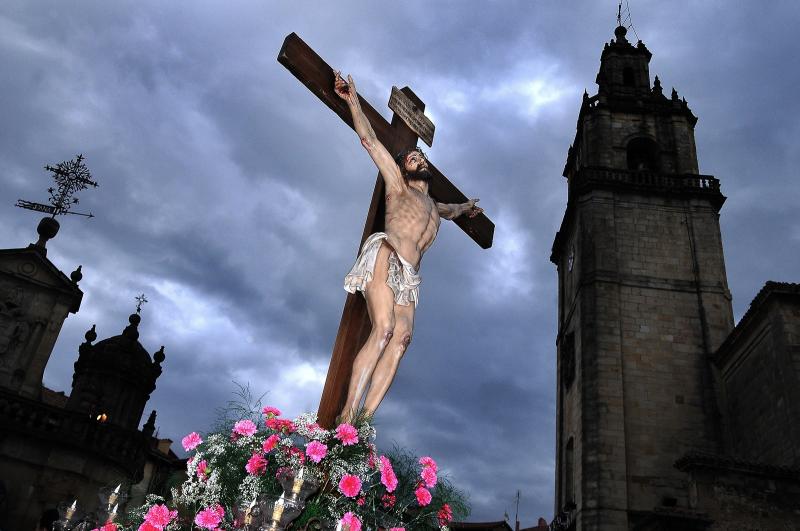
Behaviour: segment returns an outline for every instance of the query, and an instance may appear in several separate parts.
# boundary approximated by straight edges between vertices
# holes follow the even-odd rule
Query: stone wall
[[[800,344],[800,286],[774,283],[769,283],[757,297],[729,340],[717,352],[716,359],[723,383],[728,449],[735,456],[760,463],[781,466],[800,466],[800,367],[797,362]]]
[[[559,350],[559,370],[561,391],[559,445],[563,462],[569,438],[573,438],[578,529],[626,528],[629,511],[650,511],[668,497],[687,507],[686,475],[672,467],[676,460],[691,450],[713,451],[719,445],[718,416],[707,354],[720,344],[733,326],[716,208],[707,201],[654,196],[620,191],[594,190],[580,198],[560,263],[562,327]],[[576,369],[573,383],[567,388],[562,378],[565,337],[573,333]],[[566,469],[560,465],[559,491],[563,509]]]

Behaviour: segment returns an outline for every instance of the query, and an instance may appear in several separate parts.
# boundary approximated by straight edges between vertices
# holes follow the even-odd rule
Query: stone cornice
[[[785,479],[795,481],[800,481],[800,468],[771,465],[725,456],[700,452],[690,452],[675,462],[674,467],[684,472],[703,469],[735,472],[775,479]]]

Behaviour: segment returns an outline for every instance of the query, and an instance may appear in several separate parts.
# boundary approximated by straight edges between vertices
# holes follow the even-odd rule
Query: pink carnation
[[[425,487],[420,486],[414,492],[418,502],[420,506],[427,506],[431,501],[432,497],[429,491]]]
[[[196,516],[194,522],[196,525],[204,529],[215,530],[222,521],[225,513],[223,508],[218,504],[215,505],[202,510]]]
[[[309,459],[315,463],[319,463],[327,454],[328,449],[326,445],[317,441],[310,441],[306,446],[306,454]]]
[[[287,419],[269,418],[266,422],[266,426],[271,429],[278,432],[282,432],[286,434],[290,434],[296,431],[296,427],[292,421]]]
[[[398,480],[395,474],[390,460],[385,456],[380,456],[381,483],[385,486],[388,492],[392,492],[397,488]]]
[[[106,524],[101,527],[91,530],[94,531],[116,531],[118,530],[117,525],[111,522],[107,522]]]
[[[390,528],[389,531],[405,531],[405,528],[403,527],[392,527],[394,528]]]
[[[262,446],[262,450],[267,453],[274,449],[281,438],[277,434],[273,434],[268,437],[264,442]]]
[[[137,531],[163,531],[162,529],[154,526],[146,521],[144,521],[139,527]],[[95,531],[99,531],[97,530],[92,530]]]
[[[351,498],[356,496],[360,491],[362,483],[359,477],[355,475],[345,474],[341,479],[338,486],[340,491],[346,496]]]
[[[151,507],[144,517],[146,522],[158,530],[163,530],[172,520],[176,518],[178,514],[176,510],[170,511],[167,505],[159,504]],[[205,461],[200,462],[205,464]]]
[[[203,441],[199,434],[194,431],[183,438],[181,442],[183,447],[185,451],[189,451],[193,450],[203,442]]]
[[[364,496],[360,496],[356,501],[356,504],[359,506],[363,506],[366,502],[366,500]]]
[[[267,465],[267,461],[264,456],[258,453],[254,453],[248,461],[245,467],[246,471],[251,475],[261,475],[265,473]]]
[[[196,472],[199,479],[205,480],[207,476],[207,472],[208,464],[206,460],[201,460],[197,465]]]
[[[438,467],[436,463],[432,458],[428,456],[424,456],[419,459],[419,462],[423,467],[428,468],[432,468],[434,472],[438,472]]]
[[[244,419],[235,423],[232,433],[241,436],[252,436],[256,432],[257,428],[255,424],[249,419]]]
[[[440,509],[437,514],[438,522],[441,527],[445,526],[452,520],[453,516],[452,511],[448,503],[444,503]]]
[[[281,411],[278,409],[274,407],[270,406],[267,406],[262,409],[263,414],[269,418],[271,418],[276,417],[281,415]]]
[[[384,508],[393,508],[396,502],[396,496],[392,494],[385,494],[381,497],[381,501]]]
[[[288,454],[289,458],[297,458],[302,466],[305,462],[305,456],[304,452],[300,449],[296,447],[292,447],[288,449]]]
[[[421,476],[427,488],[434,488],[437,482],[437,478],[436,471],[431,467],[424,467],[421,472]]]
[[[351,512],[346,512],[343,516],[340,522],[344,531],[361,531],[361,522],[357,516]]]
[[[344,423],[339,425],[336,429],[336,433],[335,437],[341,441],[344,446],[355,445],[358,441],[358,434],[357,430],[354,426]]]

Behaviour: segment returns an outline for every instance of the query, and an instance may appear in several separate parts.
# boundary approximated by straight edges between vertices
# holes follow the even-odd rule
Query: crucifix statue
[[[345,289],[349,292],[336,340],[318,415],[320,424],[330,428],[338,415],[345,420],[352,418],[363,398],[365,413],[374,413],[392,382],[400,360],[411,339],[415,308],[419,298],[419,264],[423,254],[431,245],[437,233],[441,217],[453,220],[484,248],[490,248],[494,226],[476,205],[477,199],[469,200],[415,147],[419,136],[430,146],[434,128],[422,113],[424,105],[410,89],[393,90],[390,106],[395,112],[391,126],[358,93],[351,77],[346,81],[295,34],[289,34],[277,59],[355,130],[379,171],[358,257],[352,269],[345,279]]]

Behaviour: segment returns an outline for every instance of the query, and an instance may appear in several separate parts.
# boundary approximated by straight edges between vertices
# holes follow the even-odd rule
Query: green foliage
[[[220,504],[225,510],[225,516],[218,529],[233,529],[235,507],[246,507],[257,498],[278,497],[291,489],[292,479],[302,471],[307,485],[318,483],[320,488],[310,496],[292,529],[300,528],[312,519],[335,522],[348,512],[357,515],[365,529],[404,527],[409,530],[441,530],[440,514],[451,511],[454,518],[463,519],[469,514],[468,498],[443,476],[428,477],[437,468],[429,462],[424,469],[410,451],[395,446],[387,456],[398,482],[396,489],[390,494],[382,478],[385,473],[391,476],[388,465],[381,470],[381,458],[374,444],[375,433],[370,417],[359,413],[349,426],[339,426],[343,431],[325,430],[316,425],[316,416],[309,414],[301,415],[292,421],[274,416],[277,410],[268,408],[262,416],[261,397],[254,398],[248,386],[239,385],[235,397],[217,411],[216,432],[205,436],[187,465],[187,479],[173,491],[172,507],[179,511],[179,517],[170,524],[169,531],[193,528],[192,522],[197,512]],[[150,507],[164,502],[160,497],[148,496],[147,504],[129,513],[128,523],[137,529]],[[362,487],[355,496],[347,497],[340,489],[340,481],[346,476],[356,476]],[[437,483],[430,491],[431,503],[425,503],[424,477]],[[281,486],[281,479],[289,476],[289,483]],[[417,498],[417,489],[421,489],[422,503]]]
[[[233,393],[234,397],[227,401],[225,405],[215,408],[216,417],[212,425],[211,433],[230,433],[235,423],[240,420],[245,419],[249,419],[257,423],[260,417],[260,412],[262,408],[262,401],[267,396],[266,392],[259,397],[254,397],[250,388],[249,384],[241,384],[237,382],[233,382],[237,389]]]

